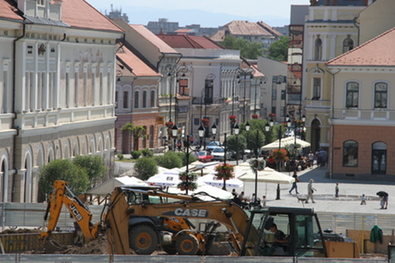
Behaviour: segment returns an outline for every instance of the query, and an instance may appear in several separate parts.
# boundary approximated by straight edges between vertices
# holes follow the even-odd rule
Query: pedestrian
[[[313,204],[314,202],[315,204],[314,198],[313,200],[313,195],[314,191],[315,191],[317,190],[313,187],[312,183],[315,181],[312,179],[310,179],[308,185],[308,192],[307,197],[305,203],[308,203],[309,199],[311,199]]]
[[[236,197],[238,196],[238,192],[237,194],[236,189],[234,189],[232,190],[232,194],[235,198]]]
[[[311,170],[312,168],[313,170],[315,156],[313,152],[311,150],[308,155],[309,166]]]
[[[301,181],[299,180],[297,175],[297,171],[295,170],[293,175],[294,181],[292,185],[292,187],[289,191],[290,195],[291,193],[295,188],[295,190],[296,194],[300,194],[298,193],[297,184],[297,183]]]
[[[339,183],[336,183],[335,190],[335,197],[339,197]]]
[[[321,154],[319,153],[318,152],[316,157],[317,159],[317,167],[320,168],[322,167],[323,163],[323,159]]]
[[[264,195],[262,196],[261,205],[262,207],[266,207],[266,196]]]
[[[381,199],[380,201],[381,209],[387,209],[388,205],[388,193],[383,191],[380,191],[375,194],[378,195]]]
[[[361,197],[361,201],[360,205],[366,205],[366,197],[364,193]]]

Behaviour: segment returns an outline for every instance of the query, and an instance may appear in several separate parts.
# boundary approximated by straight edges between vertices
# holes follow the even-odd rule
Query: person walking
[[[297,175],[297,171],[295,170],[293,175],[294,181],[292,185],[292,187],[289,191],[289,194],[291,194],[291,192],[295,189],[296,194],[300,194],[298,193],[297,184],[297,183],[301,181],[299,180]]]
[[[308,185],[308,192],[307,197],[305,203],[308,203],[309,199],[311,199],[313,204],[314,202],[315,204],[314,198],[313,200],[313,195],[314,191],[315,191],[317,190],[313,187],[312,183],[315,181],[312,179],[310,179]]]
[[[313,170],[315,156],[313,152],[311,150],[308,155],[309,166],[311,170],[312,168]]]
[[[366,205],[366,197],[364,193],[361,197],[361,201],[360,205]]]
[[[335,197],[339,197],[339,183],[336,183],[335,190]]]

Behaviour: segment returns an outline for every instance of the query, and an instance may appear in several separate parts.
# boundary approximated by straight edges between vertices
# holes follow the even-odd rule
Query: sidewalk
[[[391,205],[391,195],[395,189],[395,182],[382,182],[364,181],[353,179],[331,179],[326,177],[328,170],[323,168],[314,168],[298,172],[300,181],[298,184],[298,191],[300,195],[307,195],[307,186],[310,179],[314,179],[313,187],[317,190],[314,194],[315,203],[310,202],[306,204],[299,202],[294,191],[289,195],[289,191],[292,185],[280,185],[280,200],[276,200],[277,194],[277,184],[269,183],[258,183],[258,197],[266,196],[266,205],[271,206],[304,207],[315,208],[313,209],[318,212],[356,213],[395,214],[395,205]],[[379,191],[386,191],[389,195],[389,203],[388,210],[380,209],[380,202],[376,193]],[[245,196],[250,197],[254,191],[256,185],[252,182],[247,182],[242,189],[236,189],[245,192]],[[366,205],[360,205],[361,200],[360,197],[364,193],[367,197]],[[339,197],[335,199],[335,187],[337,181],[339,184]],[[285,173],[291,176],[293,174]],[[230,192],[232,189],[228,189]]]

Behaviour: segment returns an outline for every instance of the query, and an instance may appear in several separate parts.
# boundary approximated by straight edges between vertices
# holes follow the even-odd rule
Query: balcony
[[[224,104],[226,102],[227,98],[219,97],[215,97],[211,99],[208,99],[205,103],[205,98],[203,97],[193,97],[192,100],[192,104],[201,104],[205,105],[218,104]]]

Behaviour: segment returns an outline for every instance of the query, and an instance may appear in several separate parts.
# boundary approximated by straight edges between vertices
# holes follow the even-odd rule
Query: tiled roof
[[[178,53],[177,51],[157,37],[155,34],[148,30],[145,26],[141,25],[135,25],[129,24],[129,26],[135,30],[142,36],[158,48],[159,51],[163,53]]]
[[[325,63],[330,66],[391,66],[395,66],[395,51],[394,47],[395,39],[395,27],[355,48]]]
[[[0,18],[12,19],[17,20],[23,20],[23,18],[16,6],[17,6],[15,2],[11,0],[0,0]]]
[[[73,27],[92,29],[98,30],[115,31],[124,32],[119,27],[84,0],[62,0],[62,20],[69,25]]]
[[[240,21],[236,20],[224,25],[228,28],[231,35],[237,35],[258,36],[271,36],[272,34],[267,30],[263,27],[255,23],[250,22],[246,21]]]
[[[206,49],[224,49],[210,39],[206,37],[200,36],[178,35],[172,35],[158,34],[157,37],[158,37],[166,43],[173,48],[185,48]]]
[[[258,25],[262,27],[267,31],[273,35],[278,36],[282,36],[282,33],[281,33],[267,24],[262,21],[257,22]]]
[[[129,49],[125,46],[122,46],[120,50],[117,53],[117,59],[121,60],[122,61],[124,65],[131,69],[133,74],[132,73],[131,75],[129,70],[125,71],[122,70],[123,76],[129,76],[133,75],[138,77],[141,76],[162,76],[145,63],[135,54]]]

